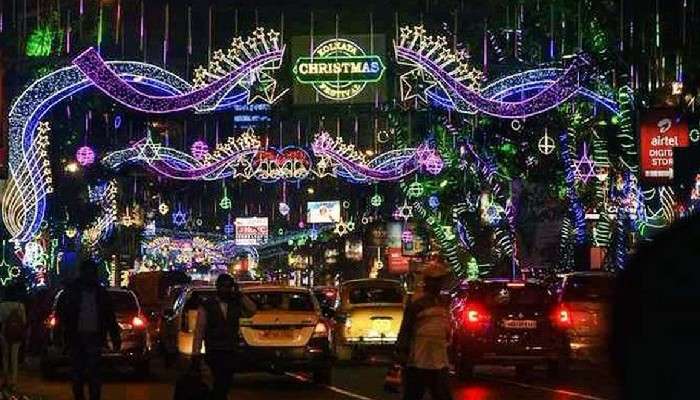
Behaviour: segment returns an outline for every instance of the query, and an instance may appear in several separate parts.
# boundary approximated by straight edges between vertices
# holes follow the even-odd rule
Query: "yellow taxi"
[[[399,332],[403,315],[405,294],[402,286],[399,281],[383,279],[359,279],[342,283],[339,290],[337,310],[333,341],[335,354],[339,360],[347,360],[368,352],[373,349],[383,348],[393,348]]]

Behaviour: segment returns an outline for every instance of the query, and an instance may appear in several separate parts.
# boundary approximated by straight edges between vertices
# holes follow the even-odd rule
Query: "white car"
[[[240,345],[236,359],[230,360],[237,365],[236,370],[242,372],[268,371],[277,373],[286,372],[311,372],[314,381],[318,383],[329,383],[331,378],[332,356],[330,345],[331,330],[328,321],[322,317],[319,304],[310,289],[277,285],[247,285],[241,288],[241,292],[247,296],[256,304],[257,310],[253,317],[240,319]],[[178,353],[185,356],[191,355],[194,326],[197,319],[198,307],[203,298],[217,295],[213,287],[192,287],[182,292],[169,312],[168,331],[172,331],[170,348],[177,348]]]

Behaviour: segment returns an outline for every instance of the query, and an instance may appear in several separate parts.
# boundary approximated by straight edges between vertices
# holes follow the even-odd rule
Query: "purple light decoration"
[[[404,230],[402,233],[401,238],[403,243],[409,243],[413,242],[413,232],[409,230]]]
[[[3,203],[3,213],[14,213],[12,224],[5,224],[13,240],[19,243],[24,243],[32,239],[41,226],[47,205],[46,194],[51,191],[50,181],[46,178],[41,167],[44,157],[38,151],[37,128],[42,117],[61,101],[79,93],[93,84],[76,65],[59,69],[38,79],[20,94],[14,102],[9,114],[10,179],[15,183],[13,196],[19,196],[23,200],[10,211],[7,201]],[[184,96],[193,92],[192,86],[177,76],[156,66],[144,63],[124,61],[111,61],[105,64],[95,50],[87,51],[99,60],[101,66],[107,68],[107,75],[116,75],[120,82],[138,87],[151,87],[170,95],[160,97],[160,102],[169,103],[173,97]],[[228,90],[237,84],[234,77],[228,86],[224,86],[206,101],[193,106],[200,111],[216,111],[228,108],[235,104],[246,101],[247,94]],[[227,80],[241,70],[241,76],[245,76],[257,68],[277,68],[285,49],[275,47],[274,51],[258,47],[251,50],[257,54],[274,55],[270,63],[264,65],[248,60],[237,66],[233,72],[213,84]],[[130,108],[145,111],[138,103],[133,106],[127,104]],[[212,85],[206,85],[201,89],[207,89]]]
[[[332,138],[327,132],[321,132],[316,137],[311,147],[316,157],[325,158],[333,164],[334,174],[340,177],[359,183],[378,181],[395,181],[418,171],[422,168],[431,173],[439,173],[444,163],[435,150],[423,144],[416,149],[412,148],[393,150],[380,155],[365,163],[360,155],[341,143]]]
[[[92,148],[88,146],[82,146],[77,150],[76,155],[76,159],[81,166],[87,166],[93,164],[95,160],[95,154]]]
[[[236,84],[242,79],[267,64],[281,58],[284,50],[275,50],[257,55],[230,74],[201,88],[182,94],[167,96],[154,96],[143,93],[123,79],[119,77],[115,71],[109,67],[94,48],[89,48],[73,60],[73,64],[96,86],[106,94],[116,101],[128,107],[139,111],[153,113],[168,113],[188,109],[206,101],[219,93],[223,96]]]
[[[192,155],[195,159],[200,160],[204,159],[209,153],[209,148],[206,142],[205,142],[201,140],[198,140],[193,143],[191,147],[191,151]]]
[[[397,56],[411,63],[419,66],[432,76],[450,96],[467,105],[479,111],[492,116],[511,119],[516,118],[523,118],[542,113],[551,109],[566,101],[580,89],[579,81],[587,77],[590,62],[587,58],[580,55],[574,59],[572,63],[556,81],[533,96],[523,101],[507,102],[489,99],[470,89],[461,82],[456,80],[443,69],[429,58],[410,48],[395,46]]]
[[[115,115],[113,123],[114,129],[119,129],[122,123],[122,117],[119,115]]]

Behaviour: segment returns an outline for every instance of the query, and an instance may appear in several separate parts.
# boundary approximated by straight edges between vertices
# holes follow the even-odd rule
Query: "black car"
[[[151,339],[148,330],[148,320],[143,314],[137,297],[133,291],[121,288],[108,288],[107,292],[111,297],[118,324],[120,328],[120,334],[122,343],[121,350],[117,352],[113,351],[109,342],[103,350],[103,358],[108,361],[119,363],[125,363],[133,367],[135,372],[140,375],[148,374],[149,370],[151,353]],[[41,361],[42,375],[51,376],[58,367],[69,365],[69,356],[66,344],[61,321],[58,319],[56,309],[63,291],[59,291],[54,298],[52,311],[46,323],[48,334],[47,342],[42,352]]]
[[[464,379],[472,376],[475,365],[513,365],[521,375],[539,364],[545,364],[551,377],[564,372],[569,362],[570,348],[566,333],[569,321],[565,310],[560,310],[555,296],[544,286],[535,282],[516,282],[500,280],[478,282],[469,282],[455,291],[451,305],[452,334],[451,347],[451,355],[458,375]]]

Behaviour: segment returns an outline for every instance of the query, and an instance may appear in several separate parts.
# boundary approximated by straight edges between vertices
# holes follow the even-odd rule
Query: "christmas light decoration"
[[[81,166],[88,166],[94,163],[95,159],[95,154],[92,148],[88,146],[82,146],[77,150],[76,155],[76,159]]]
[[[192,144],[191,149],[191,153],[193,157],[197,160],[201,160],[206,157],[209,153],[209,148],[205,141],[199,140],[197,140]]]
[[[370,199],[370,204],[374,207],[379,207],[382,205],[383,201],[383,200],[382,196],[378,194],[374,194]]]
[[[225,70],[214,62],[196,78],[194,87],[175,75],[157,66],[136,62],[113,61],[105,62],[95,49],[90,48],[74,59],[73,66],[62,68],[42,77],[30,85],[14,102],[9,114],[10,172],[9,194],[11,202],[3,201],[3,218],[14,241],[22,243],[28,241],[38,230],[44,216],[47,189],[52,182],[43,171],[42,135],[36,134],[40,119],[59,102],[93,85],[127,107],[143,112],[162,113],[191,109],[200,112],[225,110],[248,99],[247,91],[241,85],[245,79],[264,70],[279,69],[284,51],[284,46],[280,46],[276,33],[257,29],[252,37],[245,41],[236,37],[229,52],[232,62],[226,64]],[[156,97],[145,93],[153,88],[160,94]],[[220,78],[213,74],[213,70],[225,72]]]
[[[102,241],[106,240],[110,235],[117,220],[117,195],[118,189],[117,182],[113,180],[108,182],[88,187],[89,201],[94,204],[100,207],[101,211],[97,219],[93,222],[84,230],[81,238],[84,246],[89,249],[93,249]]]
[[[170,210],[169,206],[165,203],[163,203],[163,202],[159,204],[158,209],[159,213],[162,215],[166,215],[169,211]]]
[[[438,105],[466,113],[480,112],[500,118],[523,118],[545,112],[563,103],[576,94],[582,94],[588,97],[594,95],[597,101],[608,107],[613,107],[614,102],[604,99],[581,87],[581,82],[587,80],[592,74],[590,62],[584,55],[574,57],[566,70],[546,69],[529,71],[504,78],[482,89],[480,88],[482,79],[481,73],[470,65],[466,52],[455,52],[447,45],[448,41],[444,36],[428,36],[423,26],[401,27],[399,38],[394,42],[395,56],[399,64],[408,66],[412,69],[400,78],[402,96],[404,100],[419,97],[429,99]],[[424,94],[419,94],[416,90],[422,90]],[[518,98],[509,102],[510,98]],[[410,82],[418,81],[417,85]]]
[[[413,232],[409,230],[405,230],[402,232],[401,239],[403,243],[412,243],[413,241]]]
[[[172,214],[172,221],[174,225],[178,226],[182,226],[186,224],[187,220],[187,213],[180,208],[182,207],[178,207],[178,210]]]
[[[320,159],[317,163],[317,175],[321,176],[330,175],[339,177],[358,183],[367,183],[377,181],[395,181],[424,169],[433,174],[439,173],[444,165],[437,151],[423,144],[416,148],[395,149],[379,155],[368,161],[364,155],[357,151],[353,144],[345,144],[341,137],[334,138],[324,131],[317,134],[312,146],[313,154]]]
[[[289,214],[290,210],[290,208],[288,204],[284,202],[280,202],[278,205],[278,209],[279,213],[283,216],[287,216]]]
[[[438,196],[434,195],[433,195],[428,198],[428,202],[429,206],[433,209],[435,209],[440,206],[438,205],[440,204]]]
[[[396,209],[394,215],[398,218],[402,219],[405,221],[409,220],[408,219],[413,217],[413,206],[409,205],[404,199],[404,203]]]
[[[574,171],[575,177],[583,183],[587,183],[595,174],[595,163],[590,157],[588,152],[586,142],[583,145],[583,150],[580,158],[574,162]]]
[[[545,127],[545,132],[543,136],[539,139],[538,144],[538,149],[542,155],[548,155],[552,154],[556,147],[554,139],[548,135],[547,129]]]
[[[410,198],[418,198],[424,195],[424,190],[423,185],[419,182],[412,182],[408,187],[406,193],[406,195]]]

